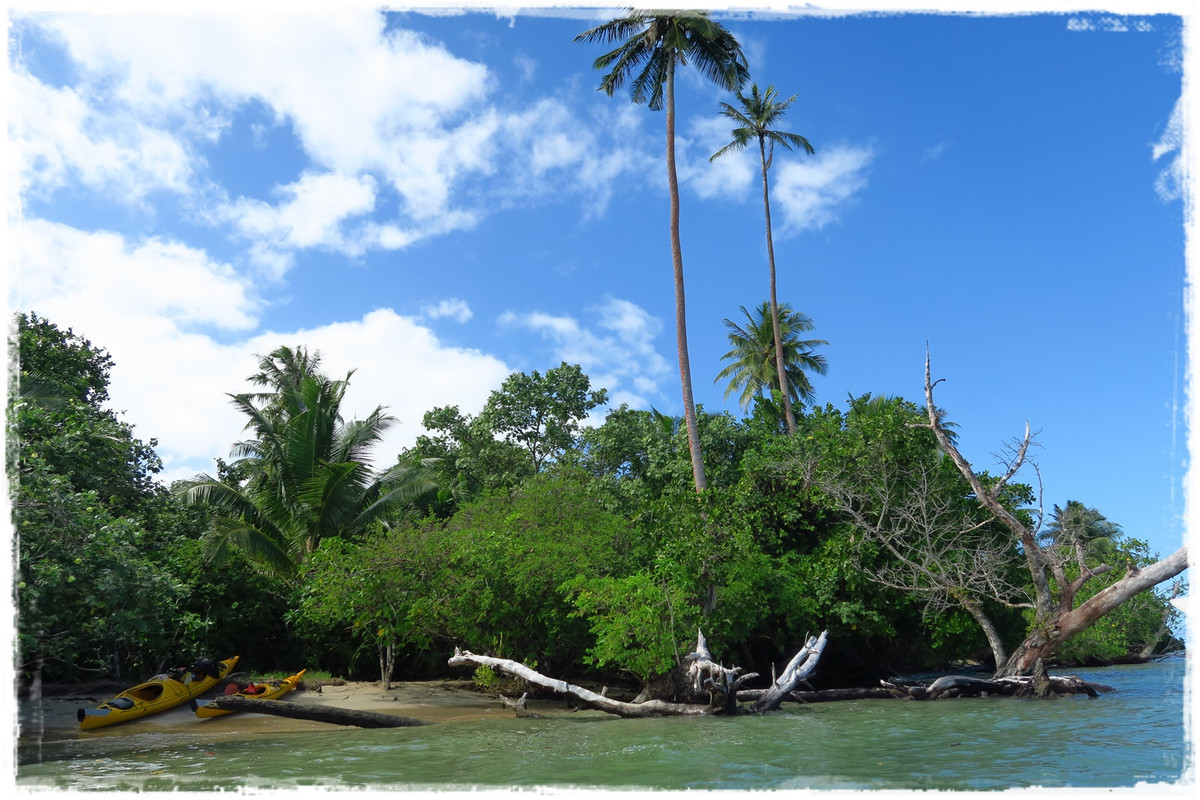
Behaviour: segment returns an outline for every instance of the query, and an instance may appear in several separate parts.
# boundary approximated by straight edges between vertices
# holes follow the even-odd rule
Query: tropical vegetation
[[[724,320],[730,348],[720,359],[728,363],[718,374],[714,382],[728,381],[724,399],[740,389],[739,404],[743,411],[749,410],[758,395],[768,399],[774,392],[782,397],[788,433],[795,434],[796,424],[792,406],[814,398],[815,391],[806,373],[826,374],[828,367],[827,358],[815,350],[829,342],[822,339],[801,339],[800,335],[814,330],[815,324],[808,315],[794,310],[787,302],[772,308],[768,300],[751,311],[741,307],[745,320],[741,325],[729,319]]]
[[[1022,602],[1034,594],[1016,546],[972,499],[971,487],[943,459],[917,405],[899,398],[861,397],[805,410],[789,436],[769,398],[758,396],[748,417],[696,410],[711,488],[695,493],[685,425],[676,417],[619,406],[590,428],[581,421],[606,399],[576,364],[510,376],[476,415],[433,409],[430,433],[389,465],[374,466],[367,457],[388,417],[382,405],[360,422],[340,418],[351,375],[335,381],[322,374],[319,353],[283,347],[260,359],[254,377],[262,391],[230,396],[248,417],[248,434],[214,476],[178,483],[172,492],[155,481],[155,448],[105,407],[111,357],[83,337],[32,314],[16,316],[19,373],[8,401],[18,573],[18,658],[24,682],[139,677],[199,653],[238,654],[260,671],[304,665],[351,678],[415,678],[446,674],[446,659],[456,646],[520,660],[548,674],[587,676],[640,689],[660,685],[702,628],[719,656],[765,670],[812,630],[828,629],[835,644],[823,658],[825,681],[856,683],[895,670],[929,668],[960,661],[995,662],[988,627],[1008,646],[1020,641],[1033,622]],[[1149,591],[1109,614],[1059,653],[1077,662],[1112,662],[1180,645],[1163,623],[1173,620],[1166,597]],[[1078,563],[1147,566],[1157,557],[1092,508],[1069,500],[1048,520],[1044,547],[1071,553],[1064,570],[1070,580]],[[985,594],[970,582],[938,594],[926,576],[905,569],[932,542],[947,575],[986,552],[995,555],[989,580],[1005,582],[1007,594]],[[918,538],[902,525],[867,525],[910,510],[920,501],[946,525]],[[1004,499],[1016,514],[1031,515],[1031,488],[1013,486]],[[1119,575],[1108,573],[1082,594],[1097,592]]]
[[[443,676],[455,646],[513,659],[555,676],[587,676],[652,692],[670,692],[670,679],[702,629],[714,656],[766,674],[814,630],[830,634],[818,680],[831,684],[873,682],[882,675],[971,661],[1006,670],[1031,654],[1088,663],[1140,659],[1183,645],[1172,633],[1176,613],[1161,590],[1143,591],[1183,571],[1180,553],[1163,560],[1093,507],[1072,498],[1040,520],[1040,496],[1013,477],[976,472],[961,456],[947,411],[934,407],[928,374],[924,402],[869,394],[819,406],[811,379],[828,368],[811,318],[778,299],[767,177],[776,146],[814,152],[807,138],[777,129],[792,101],[752,84],[743,50],[729,31],[704,11],[631,11],[575,39],[615,46],[593,61],[608,96],[628,86],[632,101],[666,113],[666,156],[682,416],[619,405],[596,420],[609,398],[576,363],[510,374],[478,410],[443,405],[425,412],[422,433],[388,465],[376,463],[377,448],[393,420],[382,403],[361,419],[345,418],[353,371],[340,378],[325,374],[319,352],[283,345],[257,359],[251,391],[228,395],[246,421],[245,434],[207,474],[164,487],[156,447],[107,406],[112,357],[82,335],[29,312],[15,314],[11,347],[16,365],[6,405],[16,569],[17,661],[21,684],[141,677],[202,655],[230,656],[256,671],[307,669],[356,679]],[[741,418],[694,404],[688,351],[675,137],[675,75],[688,66],[740,102],[721,106],[736,127],[718,157],[758,143],[768,250],[769,298],[727,327],[730,346],[716,379],[737,395]],[[1164,578],[1136,584],[1138,573]]]
[[[227,477],[200,475],[175,487],[188,502],[203,504],[212,510],[209,533],[204,542],[207,555],[219,563],[225,559],[231,546],[240,548],[254,563],[281,577],[290,578],[305,559],[329,536],[354,537],[393,507],[433,488],[418,465],[399,464],[378,475],[371,470],[370,451],[394,420],[380,405],[362,420],[343,420],[341,408],[352,372],[341,380],[332,380],[319,371],[320,357],[302,348],[281,347],[259,361],[259,372],[249,378],[252,383],[269,388],[271,392],[231,394],[232,403],[249,418],[245,428],[253,437],[235,444]]]

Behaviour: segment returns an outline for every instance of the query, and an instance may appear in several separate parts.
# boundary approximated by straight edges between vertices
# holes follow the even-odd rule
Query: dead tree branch
[[[573,698],[593,708],[622,717],[637,718],[668,716],[698,716],[741,713],[736,701],[740,687],[757,673],[740,674],[740,668],[728,668],[713,662],[702,633],[698,637],[696,651],[686,657],[689,662],[688,677],[695,691],[710,693],[709,704],[674,703],[655,699],[635,703],[620,701],[567,682],[545,676],[526,666],[512,660],[479,655],[457,649],[448,662],[449,666],[485,666],[524,681]],[[827,640],[827,631],[816,638],[810,638],[773,685],[758,698],[751,710],[756,713],[777,709],[784,698],[816,667]]]

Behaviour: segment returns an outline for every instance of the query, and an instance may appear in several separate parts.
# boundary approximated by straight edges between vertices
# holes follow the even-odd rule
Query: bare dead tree
[[[874,565],[863,571],[877,583],[922,597],[926,603],[924,611],[927,618],[953,608],[961,608],[975,621],[985,635],[997,666],[1007,662],[1006,646],[984,606],[987,600],[1011,608],[1033,608],[1027,589],[1007,579],[1018,557],[1008,536],[997,536],[994,519],[972,514],[939,476],[937,464],[926,461],[904,464],[895,459],[879,457],[856,461],[853,467],[844,466],[819,478],[822,489],[849,518],[865,543],[873,543],[891,558],[882,565]],[[867,475],[850,475],[851,470],[868,471]]]
[[[1066,568],[1069,559],[1038,543],[1036,527],[1026,525],[1001,502],[1001,491],[1023,466],[1031,441],[1030,429],[1028,424],[1004,475],[985,484],[957,448],[945,429],[933,401],[933,390],[938,382],[932,379],[928,351],[925,367],[925,398],[929,425],[940,445],[970,485],[976,500],[1008,528],[1023,553],[1034,590],[1035,621],[1027,637],[1011,654],[1003,665],[997,664],[997,677],[1031,674],[1039,661],[1049,658],[1060,644],[1085,629],[1135,595],[1179,574],[1188,567],[1187,550],[1184,546],[1168,557],[1142,569],[1130,566],[1125,576],[1077,606],[1075,602],[1080,589],[1094,576],[1112,570],[1110,565],[1088,568],[1082,560],[1082,550],[1077,551],[1079,575],[1069,580]]]

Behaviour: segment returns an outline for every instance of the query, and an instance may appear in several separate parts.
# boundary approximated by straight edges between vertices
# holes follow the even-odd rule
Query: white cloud
[[[820,229],[837,220],[839,211],[867,186],[866,172],[875,155],[871,149],[842,145],[838,145],[818,152],[816,156],[802,160],[791,160],[780,165],[772,190],[772,209],[780,211],[781,224],[778,231],[781,236],[793,235],[803,230]]]
[[[322,354],[322,366],[328,375],[340,377],[355,369],[343,409],[347,418],[362,418],[380,404],[398,420],[375,450],[375,466],[389,466],[403,447],[410,446],[423,431],[421,423],[424,413],[438,406],[459,405],[465,413],[478,413],[491,391],[497,389],[512,371],[502,360],[475,349],[442,346],[434,332],[414,319],[401,316],[390,309],[377,309],[356,320],[337,322],[299,331],[262,333],[246,344],[254,353],[265,354],[283,344],[301,344]],[[246,361],[243,377],[251,372],[255,362]]]
[[[376,184],[370,176],[355,177],[343,175],[306,173],[297,182],[275,189],[282,201],[276,206],[254,199],[242,198],[221,208],[215,215],[232,223],[242,235],[284,250],[319,247],[356,255],[362,252],[362,242],[346,236],[342,226],[344,219],[369,213],[375,204]]]
[[[450,186],[465,172],[491,168],[480,160],[481,143],[494,133],[494,122],[475,112],[492,82],[486,66],[461,59],[416,33],[402,30],[385,31],[382,13],[370,8],[338,8],[321,13],[285,15],[264,13],[151,15],[147,14],[30,14],[20,18],[23,31],[33,26],[65,45],[80,79],[75,87],[52,91],[27,78],[22,89],[39,104],[20,104],[29,143],[59,158],[26,173],[45,188],[57,186],[59,165],[92,163],[78,132],[89,128],[118,131],[117,143],[130,152],[147,152],[146,142],[162,151],[154,163],[177,185],[187,170],[165,171],[167,156],[178,156],[190,140],[210,140],[227,130],[232,112],[251,102],[263,103],[278,120],[287,120],[316,171],[356,177],[377,173],[400,194],[405,213],[419,220],[449,211]]]
[[[597,331],[582,325],[575,318],[538,312],[507,312],[498,320],[502,326],[515,326],[538,333],[551,344],[554,359],[579,365],[590,378],[592,387],[608,389],[612,406],[624,402],[636,407],[648,407],[651,398],[662,398],[658,383],[669,371],[669,364],[655,349],[654,340],[661,331],[661,322],[634,303],[609,296],[598,305],[587,310],[596,317]]]
[[[866,171],[875,155],[870,149],[838,144],[811,155],[776,148],[771,169],[771,195],[772,217],[778,217],[777,237],[784,238],[807,229],[818,229],[837,219],[838,211],[867,185]],[[688,128],[688,135],[677,142],[679,179],[702,198],[761,199],[761,163],[757,145],[754,141],[740,152],[730,152],[710,163],[709,157],[731,141],[731,122],[722,116],[693,119]],[[940,150],[926,153],[929,158],[940,156]]]
[[[142,335],[136,331],[137,322],[154,317],[169,317],[181,326],[201,326],[228,331],[246,330],[256,324],[255,301],[249,283],[235,273],[231,266],[214,260],[201,251],[173,241],[154,237],[131,243],[118,234],[101,231],[88,233],[57,223],[29,218],[11,232],[18,246],[13,262],[14,306],[77,318],[81,324],[111,319],[127,320],[131,335]]]
[[[523,81],[530,82],[535,78],[537,71],[537,62],[532,58],[524,54],[518,54],[512,59],[517,68]]]
[[[473,314],[467,302],[459,298],[450,298],[433,305],[424,306],[423,313],[424,318],[429,319],[449,318],[461,323],[471,320]]]
[[[138,202],[153,190],[183,191],[192,175],[188,152],[178,140],[125,114],[107,115],[96,112],[85,95],[71,87],[53,88],[17,68],[8,75],[11,109],[21,111],[10,114],[10,167],[19,179],[21,192],[43,197],[69,183],[78,183],[109,198]]]
[[[403,227],[393,224],[366,223],[359,232],[361,242],[367,247],[376,247],[387,250],[403,249],[428,238],[474,227],[479,222],[479,216],[476,212],[462,211],[446,212],[432,220],[428,220],[420,224]]]
[[[216,338],[245,332],[257,322],[251,287],[227,265],[210,259],[205,253],[168,240],[154,239],[131,243],[110,232],[86,233],[57,223],[27,219],[15,233],[10,308],[35,312],[63,329],[69,328],[110,353],[115,363],[111,373],[110,395],[113,408],[126,413],[142,438],[159,438],[159,454],[168,462],[224,456],[241,429],[224,400],[224,392],[237,391],[241,379],[250,373],[236,348],[219,344]]]
[[[630,114],[630,104],[599,103],[589,107],[589,115],[585,120],[575,115],[561,98],[545,98],[526,110],[507,114],[501,120],[498,141],[502,143],[502,156],[496,160],[508,169],[504,183],[509,200],[542,197],[561,199],[565,194],[584,199],[586,216],[591,217],[603,212],[611,201],[617,185],[626,190],[644,185],[648,175],[651,185],[660,182],[663,174],[660,158],[647,152],[644,137],[630,135],[630,131],[638,129],[640,119]]]
[[[663,180],[659,156],[647,152],[644,137],[628,135],[647,119],[626,103],[592,102],[583,120],[560,98],[546,98],[518,111],[492,106],[495,79],[485,65],[457,57],[423,35],[396,27],[386,31],[380,10],[355,7],[292,15],[257,13],[132,14],[25,14],[17,16],[17,35],[56,42],[71,60],[71,85],[55,90],[20,72],[15,119],[24,190],[46,196],[72,181],[108,186],[110,198],[139,198],[156,188],[202,192],[218,200],[195,202],[207,221],[231,223],[240,234],[252,237],[250,256],[272,275],[282,275],[298,249],[323,246],[353,255],[372,248],[394,249],[475,225],[483,214],[524,199],[581,199],[588,217],[603,212],[616,191]],[[238,112],[256,105],[290,131],[307,160],[273,197],[223,197],[225,190],[200,154],[232,131]],[[350,216],[370,214],[387,205],[398,209],[392,219],[374,218],[353,228],[345,225]],[[262,146],[263,122],[249,122],[249,147]],[[492,178],[486,189],[473,179]]]
[[[927,148],[922,155],[921,160],[922,163],[936,160],[941,158],[949,147],[947,143],[942,142]]]
[[[761,167],[757,142],[753,143],[740,152],[729,152],[710,163],[710,157],[731,141],[732,122],[727,118],[719,116],[693,119],[689,127],[689,137],[677,143],[677,154],[684,154],[678,160],[680,181],[690,187],[700,198],[727,197],[743,197],[752,188],[761,190]]]
[[[111,407],[124,413],[142,439],[157,438],[168,481],[212,470],[214,457],[227,457],[230,445],[241,437],[244,421],[229,404],[227,394],[245,390],[245,378],[256,370],[257,358],[284,344],[321,351],[328,374],[340,376],[356,368],[347,397],[347,416],[362,416],[381,403],[400,420],[377,450],[377,464],[387,464],[420,433],[423,413],[438,405],[460,404],[464,409],[477,409],[511,371],[501,360],[477,350],[443,346],[430,329],[389,309],[378,309],[360,318],[301,330],[248,333],[258,322],[254,312],[258,305],[245,278],[201,251],[159,238],[132,243],[113,233],[88,233],[52,222],[26,220],[10,243],[12,264],[19,267],[10,284],[12,309],[35,312],[62,328],[70,328],[110,353],[114,361],[110,386]]]

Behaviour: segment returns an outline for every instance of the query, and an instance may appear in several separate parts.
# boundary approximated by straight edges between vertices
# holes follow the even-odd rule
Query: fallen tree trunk
[[[566,682],[545,676],[520,663],[505,659],[479,655],[457,649],[448,662],[449,666],[486,666],[538,686],[572,697],[593,708],[623,717],[636,718],[667,716],[694,716],[742,713],[736,703],[742,685],[758,673],[739,674],[740,668],[727,668],[713,661],[702,633],[699,633],[695,651],[685,658],[689,662],[688,677],[695,692],[709,692],[709,704],[674,703],[655,699],[634,703],[617,700]],[[777,709],[784,698],[795,686],[815,669],[827,639],[827,631],[816,638],[810,637],[779,678],[759,696],[751,710],[756,713]]]
[[[882,687],[840,688],[817,690],[793,690],[782,697],[781,702],[793,702],[802,704],[869,699],[891,699],[897,696],[894,693]],[[757,700],[769,691],[768,689],[744,689],[738,692],[738,701],[746,701]]]
[[[421,720],[396,715],[290,702],[279,700],[260,700],[231,696],[220,696],[209,702],[207,707],[238,712],[260,713],[290,718],[367,728],[412,727],[430,724]]]
[[[1048,696],[1080,694],[1096,697],[1101,693],[1112,691],[1111,687],[1084,681],[1076,676],[1043,676],[1014,676],[986,679],[955,675],[940,677],[928,685],[896,683],[881,681],[881,685],[895,697],[922,700],[935,700],[940,698],[977,697],[993,695],[1016,696]],[[1044,686],[1037,685],[1044,680]]]
[[[1105,588],[1075,608],[1061,610],[1031,632],[1023,643],[1014,650],[1009,659],[997,672],[997,677],[1029,674],[1039,659],[1049,659],[1061,643],[1084,630],[1137,594],[1178,575],[1188,567],[1187,547],[1182,547],[1170,556],[1144,568],[1130,568],[1124,577]]]
[[[623,717],[690,716],[710,714],[710,706],[673,703],[656,700],[650,700],[640,703],[630,703],[613,699],[572,684],[545,676],[520,663],[505,659],[479,655],[457,649],[448,662],[448,666],[486,666],[530,683],[574,698],[592,707]]]
[[[827,641],[827,631],[823,631],[819,637],[808,637],[804,647],[796,654],[780,676],[774,681],[772,686],[756,701],[752,709],[757,713],[778,709],[784,698],[789,693],[814,670],[822,654]]]
[[[902,699],[923,700],[946,699],[957,697],[980,697],[992,695],[1017,696],[1034,692],[1034,678],[1030,676],[991,680],[962,676],[944,676],[929,684],[881,681],[879,687],[857,687],[816,690],[794,690],[783,696],[783,701],[803,704],[872,699]],[[1093,697],[1112,691],[1112,687],[1084,681],[1074,676],[1048,676],[1049,695],[1087,694]],[[763,689],[743,689],[738,694],[738,701],[755,700],[767,692]]]

